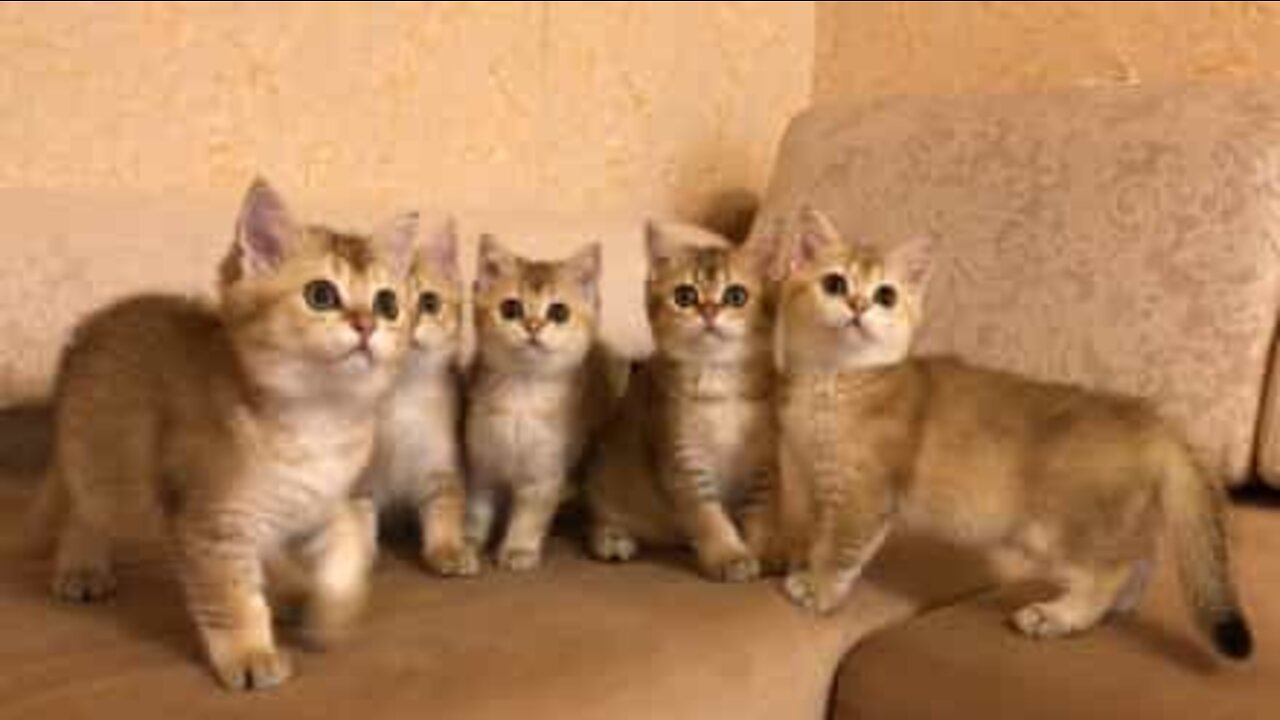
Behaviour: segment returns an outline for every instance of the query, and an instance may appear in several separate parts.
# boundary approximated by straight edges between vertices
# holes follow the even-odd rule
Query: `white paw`
[[[1059,638],[1071,634],[1081,629],[1074,623],[1059,608],[1049,603],[1034,603],[1017,610],[1011,617],[1011,622],[1017,630],[1029,637],[1039,639]]]

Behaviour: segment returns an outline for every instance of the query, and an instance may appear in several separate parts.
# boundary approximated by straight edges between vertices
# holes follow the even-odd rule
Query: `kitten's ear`
[[[455,280],[459,277],[457,232],[455,219],[450,215],[432,232],[428,235],[420,245],[418,251],[421,261],[451,280]]]
[[[912,291],[919,294],[925,290],[932,275],[934,266],[935,244],[930,236],[921,236],[899,244],[887,251],[885,257],[885,265],[887,272],[901,281]]]
[[[406,275],[410,270],[416,246],[420,223],[420,217],[417,211],[402,213],[394,217],[380,228],[375,234],[376,241],[387,251],[392,271],[398,275]]]
[[[514,271],[517,260],[515,255],[503,247],[492,234],[486,233],[480,236],[477,260],[476,289],[482,291],[489,290],[497,279]]]
[[[602,251],[600,242],[593,242],[581,249],[565,261],[565,267],[579,285],[582,291],[593,303],[598,302],[599,295],[598,291],[602,262]]]
[[[272,272],[279,267],[296,242],[298,228],[280,194],[259,176],[252,182],[243,199],[236,226],[235,241],[239,263],[239,274],[243,276],[256,276]]]
[[[814,207],[806,204],[799,210],[798,229],[792,241],[785,270],[789,273],[813,261],[825,250],[843,242],[839,231],[827,215]]]
[[[679,242],[669,238],[659,222],[650,219],[645,222],[644,228],[646,251],[650,268],[658,267],[672,261],[682,251],[683,245]]]
[[[761,232],[748,238],[746,242],[738,250],[748,261],[756,274],[770,281],[780,279],[778,276],[780,239],[782,235],[776,222],[770,232]]]

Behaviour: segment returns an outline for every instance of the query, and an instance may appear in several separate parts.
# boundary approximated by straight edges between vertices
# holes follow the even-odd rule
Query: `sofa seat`
[[[1045,590],[1031,587],[1000,589],[923,615],[868,639],[845,660],[837,679],[833,717],[842,720],[911,720],[915,718],[1028,718],[1058,720],[1090,718],[1240,720],[1275,717],[1280,705],[1280,567],[1280,511],[1273,496],[1264,506],[1234,505],[1234,565],[1255,638],[1255,657],[1240,665],[1216,658],[1191,624],[1171,562],[1161,562],[1153,583],[1135,615],[1120,618],[1077,638],[1053,641],[1032,641],[1015,634],[1003,623],[1007,613]]]

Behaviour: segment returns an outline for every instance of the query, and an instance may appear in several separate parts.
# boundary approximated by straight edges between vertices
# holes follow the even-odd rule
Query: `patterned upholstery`
[[[766,202],[754,231],[766,232],[807,201],[828,212],[846,234],[873,243],[892,243],[925,232],[940,239],[939,262],[920,346],[921,352],[953,352],[984,364],[1153,398],[1166,416],[1185,429],[1207,467],[1234,485],[1253,474],[1255,438],[1262,437],[1260,475],[1280,482],[1280,412],[1259,413],[1271,359],[1280,287],[1280,92],[1267,88],[1223,85],[1211,87],[1089,89],[1058,94],[945,100],[899,98],[853,107],[817,107],[795,120],[786,135]]]

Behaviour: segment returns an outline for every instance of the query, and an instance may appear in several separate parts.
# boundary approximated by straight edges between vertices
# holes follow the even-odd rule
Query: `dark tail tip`
[[[1246,621],[1240,613],[1236,612],[1214,624],[1213,631],[1213,642],[1220,653],[1229,658],[1237,660],[1244,660],[1252,655],[1253,647],[1253,641],[1252,634]]]

